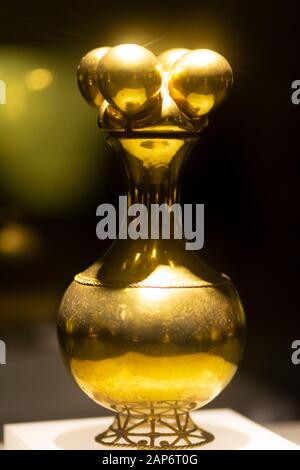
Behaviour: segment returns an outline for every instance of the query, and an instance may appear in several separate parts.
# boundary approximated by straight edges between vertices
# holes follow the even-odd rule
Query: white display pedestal
[[[4,444],[6,450],[108,450],[112,448],[102,446],[94,441],[95,436],[108,427],[112,421],[112,417],[95,418],[72,420],[52,421],[4,425]],[[193,420],[202,428],[212,433],[215,437],[214,441],[201,447],[202,450],[231,450],[256,449],[267,450],[271,449],[278,450],[300,450],[298,446],[255,423],[230,409],[201,410],[192,414]]]

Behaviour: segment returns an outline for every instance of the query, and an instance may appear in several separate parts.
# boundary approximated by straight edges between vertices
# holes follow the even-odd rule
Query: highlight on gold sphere
[[[164,51],[158,57],[158,61],[159,61],[162,67],[163,72],[169,72],[177,60],[178,60],[184,55],[191,51],[189,50],[191,49],[179,48],[175,48]]]
[[[100,60],[109,50],[109,47],[100,47],[92,50],[85,55],[81,60],[79,64],[77,73],[78,85],[81,92],[86,101],[91,105],[96,107],[100,107],[104,99],[99,90],[98,86],[97,71],[97,67]]]
[[[169,91],[171,96],[181,110],[191,118],[197,118],[207,114],[215,108],[222,102],[226,95],[228,90],[232,84],[233,75],[230,65],[224,57],[216,52],[206,49],[199,49],[190,52],[182,56],[174,65],[171,71],[169,83]]]
[[[114,107],[120,111],[128,115],[134,115],[150,107],[157,97],[158,97],[162,82],[161,66],[153,53],[141,46],[132,44],[124,44],[111,48],[100,61],[97,69],[99,89],[106,100]]]

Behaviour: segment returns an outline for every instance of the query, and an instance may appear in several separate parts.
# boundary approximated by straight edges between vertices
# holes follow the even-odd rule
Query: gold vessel
[[[212,440],[213,436],[193,423],[188,413],[203,406],[215,398],[231,380],[236,371],[244,346],[245,317],[240,299],[229,278],[217,273],[203,262],[195,252],[186,250],[183,239],[118,239],[101,259],[85,271],[77,275],[65,293],[58,316],[58,334],[63,356],[73,377],[81,389],[93,400],[117,413],[113,424],[95,439],[103,445],[155,449],[187,448],[204,444]],[[170,206],[179,201],[179,180],[183,164],[207,124],[207,116],[225,97],[232,82],[232,71],[225,58],[213,51],[202,49],[194,51],[183,49],[172,49],[156,57],[147,49],[136,45],[121,45],[115,47],[94,49],[82,59],[78,68],[78,84],[85,99],[98,109],[98,126],[108,134],[108,141],[123,161],[128,179],[128,203],[159,204],[166,203]]]

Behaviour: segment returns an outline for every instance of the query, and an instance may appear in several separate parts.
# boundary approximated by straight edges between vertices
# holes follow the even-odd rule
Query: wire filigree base
[[[149,411],[140,405],[130,405],[119,410],[111,426],[104,432],[98,435],[95,439],[100,444],[110,447],[116,447],[146,449],[180,449],[198,447],[211,442],[215,436],[200,428],[194,423],[189,414],[189,407],[180,406],[176,403],[167,402],[149,406]]]

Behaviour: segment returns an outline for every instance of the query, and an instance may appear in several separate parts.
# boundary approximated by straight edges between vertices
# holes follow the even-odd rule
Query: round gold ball
[[[164,72],[169,72],[177,60],[178,60],[184,55],[191,51],[189,50],[191,49],[179,48],[172,48],[174,49],[170,49],[163,52],[158,56],[158,60],[161,65]]]
[[[104,99],[99,90],[98,84],[97,73],[97,67],[100,60],[109,50],[109,47],[100,47],[92,50],[85,55],[81,60],[78,66],[77,74],[78,84],[80,90],[83,96],[87,102],[91,105],[96,107],[100,107]]]
[[[148,108],[158,96],[162,82],[161,67],[157,59],[153,53],[146,49],[140,46],[131,44],[124,44],[111,48],[109,51],[100,61],[97,69],[99,89],[107,101],[115,108],[128,115],[134,115]]]
[[[221,55],[211,50],[203,49],[199,49],[188,53],[182,56],[173,66],[169,82],[169,91],[171,96],[181,110],[191,118],[198,118],[208,113],[217,107],[223,100],[226,96],[228,90],[232,84],[233,76],[231,67],[227,60]]]

